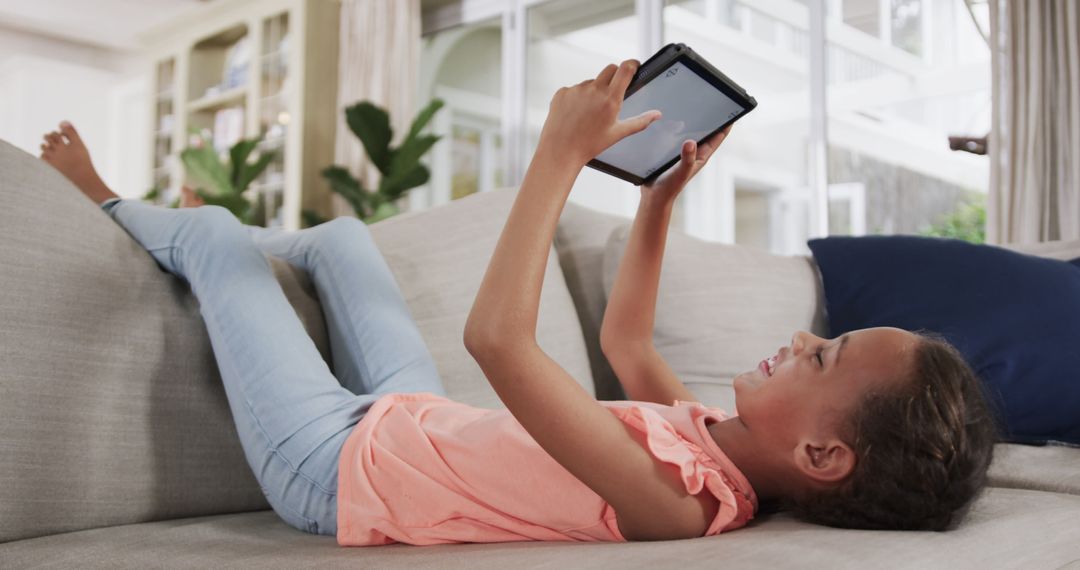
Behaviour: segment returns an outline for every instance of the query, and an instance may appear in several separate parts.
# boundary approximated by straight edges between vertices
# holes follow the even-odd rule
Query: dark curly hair
[[[998,432],[997,425],[978,378],[958,351],[938,334],[926,331],[915,331],[920,341],[913,355],[908,383],[886,393],[868,393],[841,428],[842,437],[854,450],[856,463],[851,474],[839,486],[795,499],[788,499],[782,504],[800,518],[815,523],[845,528],[903,530],[946,530],[959,521],[984,486]]]

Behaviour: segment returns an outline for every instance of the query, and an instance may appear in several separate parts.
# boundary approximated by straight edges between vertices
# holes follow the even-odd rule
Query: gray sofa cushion
[[[988,474],[989,484],[993,486],[1046,491],[1076,495],[1080,495],[1080,448],[1058,445],[1035,446],[1012,444],[1000,444],[995,447],[994,458]],[[1077,525],[1077,538],[1080,542],[1080,525]]]
[[[160,270],[151,257],[126,232],[49,165],[0,140],[0,277],[0,449],[0,542],[86,528],[167,518],[262,509],[268,506],[243,457],[197,302],[182,281]],[[309,332],[326,355],[325,325],[306,277],[279,260],[272,260],[275,272]]]
[[[784,257],[749,247],[708,242],[674,231],[669,231],[660,279],[654,325],[654,345],[681,380],[705,405],[722,408],[730,414],[736,413],[731,381],[737,374],[755,369],[759,361],[775,353],[778,347],[788,344],[794,331],[805,330],[822,336],[826,333],[820,279],[812,259],[805,256]],[[631,228],[625,224],[614,231],[608,241],[603,262],[604,297],[609,298]]]
[[[170,568],[249,568],[274,569],[346,567],[431,569],[536,568],[607,569],[611,568],[692,569],[738,568],[947,568],[951,570],[997,568],[1059,568],[1080,558],[1075,522],[1080,516],[1080,497],[1014,489],[991,489],[976,503],[961,529],[943,533],[840,530],[806,524],[783,514],[759,517],[746,528],[708,538],[636,543],[582,543],[526,542],[442,545],[419,547],[404,545],[343,548],[331,537],[308,535],[288,527],[270,511],[113,527],[0,545],[0,567],[144,568],[166,566]]]
[[[509,188],[468,196],[435,209],[393,217],[372,226],[372,234],[389,265],[408,303],[414,318],[435,360],[450,398],[478,407],[495,408],[504,407],[473,358],[465,350],[462,339],[464,325],[489,262],[516,195],[516,189]],[[595,393],[591,371],[579,321],[558,260],[558,254],[551,250],[548,257],[541,296],[537,327],[537,340],[540,346],[590,393]]]
[[[601,268],[608,238],[614,229],[627,223],[627,218],[603,213],[568,201],[561,215],[554,240],[569,291],[574,301],[587,349],[598,400],[619,400],[627,398],[623,390],[600,348],[599,333],[606,304],[606,299]]]

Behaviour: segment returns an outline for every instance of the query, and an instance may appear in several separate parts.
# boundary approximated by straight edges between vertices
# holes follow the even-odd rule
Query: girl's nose
[[[798,331],[792,336],[791,348],[791,352],[796,353],[801,352],[802,349],[805,343],[803,338],[806,333],[802,331]]]

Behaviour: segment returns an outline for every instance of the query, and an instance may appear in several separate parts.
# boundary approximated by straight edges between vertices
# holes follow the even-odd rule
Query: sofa
[[[827,528],[798,521],[786,513],[759,514],[746,528],[709,538],[637,543],[511,543],[343,548],[332,537],[304,534],[284,524],[270,509],[243,457],[197,303],[183,281],[161,270],[127,233],[46,163],[0,140],[0,430],[0,568],[306,568],[310,567],[495,568],[714,568],[1051,568],[1080,567],[1080,448],[998,444],[988,487],[956,530],[944,532],[879,532]],[[656,346],[703,404],[734,412],[730,379],[788,342],[796,329],[827,335],[820,278],[810,256],[781,257],[748,247],[707,243],[673,231],[669,236],[656,315]],[[463,324],[516,192],[511,188],[469,196],[434,209],[395,216],[370,227],[434,356],[450,397],[480,407],[502,406],[462,343]],[[606,299],[631,221],[570,203],[563,211],[546,270],[538,326],[538,343],[600,400],[626,398],[599,348],[598,334]],[[315,344],[329,363],[326,327],[313,286],[303,271],[269,256],[275,275]],[[1080,243],[1032,245],[1031,252],[1063,259],[1080,257]]]

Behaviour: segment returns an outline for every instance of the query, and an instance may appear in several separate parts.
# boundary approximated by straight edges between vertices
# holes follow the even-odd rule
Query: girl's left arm
[[[548,454],[615,508],[619,529],[628,540],[661,540],[702,536],[718,509],[709,492],[689,496],[682,483],[676,466],[656,461],[622,422],[601,405],[537,345],[535,333],[541,288],[554,232],[575,178],[589,159],[620,139],[643,129],[659,116],[655,111],[622,121],[617,120],[623,94],[636,69],[637,63],[629,60],[620,66],[608,65],[597,78],[556,92],[538,146],[500,236],[465,326],[464,342],[505,406]]]

